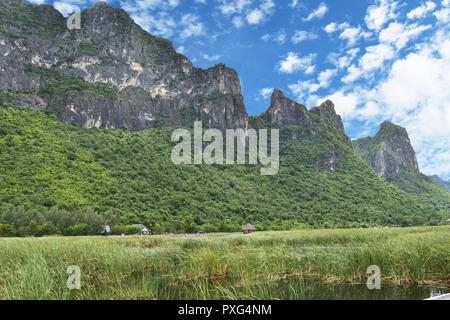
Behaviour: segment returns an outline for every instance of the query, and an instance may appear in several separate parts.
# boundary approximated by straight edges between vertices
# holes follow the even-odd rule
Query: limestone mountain
[[[426,200],[433,203],[439,203],[446,210],[450,209],[450,194],[435,186],[428,177],[420,173],[415,152],[412,146],[408,135],[406,129],[385,120],[380,126],[380,129],[374,137],[369,137],[353,140],[352,143],[354,149],[373,169],[380,177],[385,179],[400,188],[412,194],[417,195]]]
[[[445,181],[442,179],[437,175],[431,175],[433,176],[429,176],[429,177],[435,184],[439,186],[445,190],[449,191],[450,193],[450,179],[446,181]]]
[[[145,221],[159,225],[166,231],[181,231],[182,221],[192,216],[193,223],[207,230],[234,230],[240,225],[251,222],[260,230],[271,228],[288,228],[303,225],[365,226],[370,223],[385,225],[414,225],[443,223],[446,219],[442,204],[424,201],[379,178],[369,165],[356,154],[331,101],[310,109],[288,98],[279,90],[274,90],[269,108],[261,115],[248,117],[237,72],[221,64],[205,70],[194,67],[187,57],[175,52],[170,41],[150,35],[133,22],[126,12],[103,3],[97,3],[81,12],[81,30],[68,30],[63,16],[51,6],[30,4],[16,0],[0,0],[0,216],[8,217],[11,211],[33,213],[45,209],[58,214],[62,211],[76,212],[90,208],[102,214],[117,213],[123,223],[141,223]],[[278,128],[280,135],[280,169],[275,176],[260,176],[261,165],[175,165],[169,156],[174,145],[170,138],[172,127],[192,127],[194,120],[202,120],[207,126],[224,130],[228,128]],[[414,167],[414,162],[407,160],[408,149],[399,147],[406,157],[398,163]]]
[[[126,128],[135,131],[151,127],[191,126],[194,119],[203,120],[206,126],[222,129],[229,128],[246,128],[247,118],[238,75],[234,70],[220,64],[205,70],[194,67],[189,59],[175,51],[170,41],[151,35],[139,27],[124,10],[114,8],[103,2],[98,2],[81,13],[81,29],[69,30],[66,26],[66,19],[53,7],[46,5],[33,5],[17,0],[0,0],[0,57],[0,88],[22,94],[17,99],[3,97],[5,101],[21,106],[55,113],[60,120],[85,127]]]

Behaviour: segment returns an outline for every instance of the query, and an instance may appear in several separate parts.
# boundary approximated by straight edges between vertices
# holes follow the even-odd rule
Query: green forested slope
[[[192,215],[195,224],[206,230],[233,230],[244,223],[251,222],[261,229],[294,227],[300,224],[315,225],[355,225],[372,223],[386,225],[437,224],[446,221],[443,213],[379,178],[367,164],[331,132],[295,140],[288,139],[295,127],[281,128],[280,172],[273,176],[260,176],[259,166],[245,165],[174,165],[170,158],[172,145],[169,130],[149,129],[134,133],[124,130],[85,129],[57,121],[54,115],[2,106],[0,112],[0,217],[13,207],[23,206],[25,210],[56,207],[69,212],[92,209],[102,214],[116,212],[124,223],[159,223],[166,231],[183,231],[183,220]],[[344,156],[336,159],[339,170],[327,173],[311,159],[327,158],[337,146],[346,151]]]

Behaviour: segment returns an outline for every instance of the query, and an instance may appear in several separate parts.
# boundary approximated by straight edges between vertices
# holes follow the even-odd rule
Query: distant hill
[[[445,190],[449,191],[450,193],[450,179],[446,181],[445,181],[442,179],[437,175],[431,175],[433,176],[429,176],[429,177],[435,184],[439,186]]]

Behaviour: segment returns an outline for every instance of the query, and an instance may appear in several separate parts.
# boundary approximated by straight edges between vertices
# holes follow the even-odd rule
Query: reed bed
[[[308,230],[277,232],[259,232],[247,235],[233,234],[219,237],[205,236],[194,238],[179,238],[159,236],[0,238],[0,299],[240,299],[298,299],[305,286],[305,279],[319,279],[328,284],[349,283],[365,283],[367,277],[366,270],[369,265],[377,265],[381,268],[382,283],[410,285],[434,283],[445,287],[449,287],[450,241],[449,226],[412,228],[331,230]],[[81,290],[69,290],[65,284],[69,275],[65,272],[70,265],[78,265],[81,270]]]

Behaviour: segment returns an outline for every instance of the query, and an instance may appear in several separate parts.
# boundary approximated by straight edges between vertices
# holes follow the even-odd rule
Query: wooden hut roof
[[[253,231],[258,230],[251,224],[247,224],[240,230],[244,231],[249,230]]]

